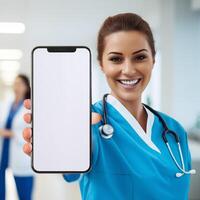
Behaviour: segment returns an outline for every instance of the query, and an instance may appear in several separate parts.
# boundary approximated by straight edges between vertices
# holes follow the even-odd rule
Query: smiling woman
[[[106,19],[99,31],[97,48],[98,50],[98,58],[101,69],[105,76],[111,91],[106,97],[106,101],[99,101],[92,105],[92,111],[97,113],[93,115],[92,136],[92,166],[90,171],[84,174],[64,174],[65,181],[72,182],[79,179],[81,194],[83,200],[115,200],[150,199],[159,200],[160,198],[174,200],[180,199],[183,200],[188,199],[191,169],[191,159],[187,139],[187,135],[184,129],[176,120],[165,114],[160,112],[154,112],[143,105],[141,98],[144,91],[150,80],[155,60],[155,52],[154,41],[151,30],[147,22],[137,15],[133,13],[122,13]],[[107,125],[113,126],[114,133],[112,137],[102,137],[102,125]],[[24,137],[28,143],[24,149],[27,154],[31,154],[31,131],[24,131]],[[172,133],[167,135],[167,139],[163,140],[162,135],[166,127],[176,133],[180,140],[178,147]],[[167,145],[164,142],[168,140],[175,159],[172,156]],[[165,122],[163,124],[160,118]],[[180,157],[179,152],[182,152]]]
[[[83,199],[112,199],[119,200],[124,199],[128,200],[135,199],[164,199],[187,199],[188,197],[190,178],[188,173],[180,173],[179,180],[177,174],[178,169],[171,156],[162,138],[163,127],[157,115],[152,111],[144,107],[141,98],[144,90],[150,81],[151,75],[155,60],[155,52],[154,41],[151,30],[147,22],[137,15],[132,13],[124,13],[107,18],[100,29],[98,37],[98,59],[102,70],[110,87],[111,91],[106,100],[107,105],[105,110],[105,102],[99,101],[92,106],[93,111],[102,115],[103,119],[92,126],[93,130],[93,155],[92,170],[80,179],[80,186]],[[178,134],[181,142],[180,147],[182,149],[184,161],[181,158],[184,170],[190,170],[191,166],[191,159],[187,141],[187,134],[179,123],[171,117],[159,112],[159,114],[165,122],[167,127]],[[102,127],[107,124],[113,126],[114,132],[113,137],[101,137]],[[169,138],[170,146],[175,155],[175,158],[180,158],[174,138],[169,133]],[[79,179],[76,177],[65,175],[65,179],[70,182]],[[106,122],[105,121],[105,112],[107,113]],[[181,193],[176,192],[181,189]],[[156,187],[156,190],[151,189]]]

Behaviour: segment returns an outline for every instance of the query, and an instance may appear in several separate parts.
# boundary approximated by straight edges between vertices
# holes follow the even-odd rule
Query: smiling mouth
[[[141,78],[137,78],[139,79],[125,80],[126,79],[122,80],[117,80],[123,87],[128,88],[134,88],[141,80]]]

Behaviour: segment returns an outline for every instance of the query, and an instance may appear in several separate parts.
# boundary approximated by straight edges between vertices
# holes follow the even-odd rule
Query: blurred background
[[[37,0],[32,1],[28,0],[0,0],[0,101],[13,98],[12,84],[15,78],[18,73],[26,73],[31,79],[31,51],[35,46],[56,45],[84,45],[90,47],[92,54],[92,87],[93,91],[92,100],[94,102],[102,98],[103,94],[108,91],[108,87],[102,74],[96,58],[97,53],[96,48],[97,33],[102,23],[106,17],[123,12],[134,12],[142,16],[150,25],[153,31],[156,44],[157,56],[152,79],[143,97],[143,101],[149,103],[155,108],[167,113],[182,123],[188,134],[192,158],[192,164],[199,174],[200,172],[200,89],[200,0],[170,0],[166,1],[156,0],[100,0],[87,0],[83,1],[79,0],[45,0],[41,1]],[[46,199],[50,200],[59,199],[65,199],[80,200],[79,188],[77,182],[69,184],[64,181],[61,175],[52,174],[50,175],[37,174],[34,190],[34,199]],[[17,200],[17,195],[12,174],[12,170],[7,170],[6,176],[7,192],[7,200]],[[200,200],[200,175],[192,176],[190,195],[190,200]]]

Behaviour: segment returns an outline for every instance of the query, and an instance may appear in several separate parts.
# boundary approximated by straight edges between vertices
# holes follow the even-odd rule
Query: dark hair
[[[150,27],[148,23],[139,16],[137,14],[131,13],[123,13],[108,17],[104,22],[101,27],[98,34],[97,48],[98,54],[97,58],[101,64],[103,51],[105,47],[104,41],[106,36],[107,36],[112,33],[114,33],[120,31],[132,31],[130,30],[138,31],[144,34],[146,37],[152,52],[153,59],[155,58],[155,54],[156,54],[155,50],[154,41],[153,35]]]
[[[30,82],[28,77],[24,74],[20,74],[16,77],[19,78],[23,81],[26,86],[27,90],[24,96],[24,99],[30,99],[30,93],[31,91],[30,86]]]

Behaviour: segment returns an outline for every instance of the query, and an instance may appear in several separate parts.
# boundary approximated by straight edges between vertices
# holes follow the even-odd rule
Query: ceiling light
[[[9,22],[0,22],[0,33],[7,34],[7,33],[18,34],[24,33],[25,29],[25,25],[23,23]]]

